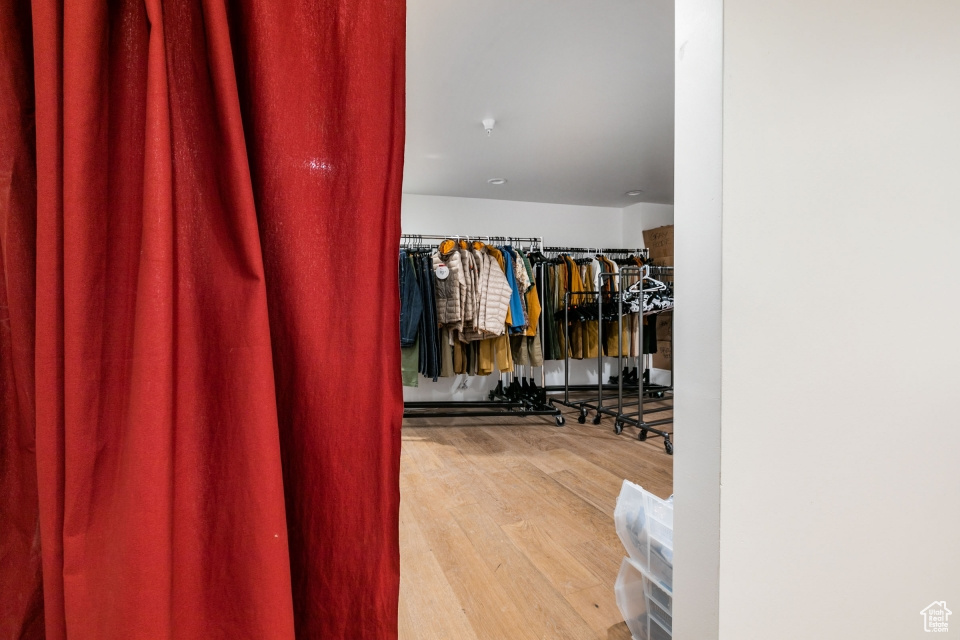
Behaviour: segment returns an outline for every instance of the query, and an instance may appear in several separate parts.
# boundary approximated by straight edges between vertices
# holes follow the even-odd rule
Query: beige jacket
[[[464,325],[464,329],[460,336],[462,341],[475,341],[489,337],[488,333],[483,330],[487,299],[486,295],[487,289],[488,271],[490,267],[489,257],[482,250],[470,249],[466,251],[472,258],[475,271],[474,308],[473,322],[472,326]]]
[[[432,255],[432,262],[434,275],[435,298],[437,313],[437,321],[442,327],[463,330],[463,310],[461,302],[466,284],[464,279],[460,254],[455,250],[441,256],[436,250]],[[437,268],[442,265],[446,265],[450,270],[447,278],[441,279],[436,276]]]
[[[477,326],[478,314],[477,298],[478,286],[478,278],[479,274],[474,255],[467,249],[458,249],[460,256],[465,284],[464,295],[461,301],[461,305],[463,309],[463,328],[465,331]]]
[[[479,320],[479,328],[486,333],[497,336],[501,335],[507,330],[505,326],[512,290],[506,277],[497,260],[486,252],[480,252],[485,262],[485,283]]]

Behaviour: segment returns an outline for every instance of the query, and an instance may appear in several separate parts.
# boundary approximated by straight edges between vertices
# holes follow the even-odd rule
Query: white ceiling
[[[408,0],[407,51],[407,121],[404,193],[620,207],[639,202],[673,203],[674,0]],[[486,137],[481,121],[485,116],[497,119],[492,137]],[[488,185],[487,179],[505,177],[509,182],[501,186]],[[641,197],[627,197],[626,191],[644,189]]]

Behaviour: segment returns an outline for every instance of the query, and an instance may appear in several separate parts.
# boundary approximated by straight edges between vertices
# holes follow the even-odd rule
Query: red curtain
[[[0,491],[0,639],[273,638],[391,638],[397,636],[400,384],[396,258],[403,153],[405,12],[403,0],[72,0],[0,0]]]

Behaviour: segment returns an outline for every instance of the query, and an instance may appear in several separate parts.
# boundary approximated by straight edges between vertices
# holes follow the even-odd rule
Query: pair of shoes
[[[515,377],[508,386],[506,390],[506,395],[509,400],[515,402],[522,400],[523,394],[523,386]]]
[[[543,387],[538,387],[534,379],[532,377],[529,382],[527,396],[529,400],[533,402],[533,403],[542,407],[547,405],[547,400],[546,391]],[[527,384],[525,379],[524,384]]]
[[[503,397],[504,395],[503,381],[499,380],[495,388],[488,393],[488,398],[491,402],[499,399]]]

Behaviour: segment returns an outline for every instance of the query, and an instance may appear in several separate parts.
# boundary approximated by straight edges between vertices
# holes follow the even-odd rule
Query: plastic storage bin
[[[651,579],[649,575],[643,574],[644,594],[646,600],[646,604],[649,615],[654,618],[659,622],[668,630],[672,631],[672,594],[659,586],[655,580]]]
[[[662,608],[659,615],[655,608],[657,604],[647,596],[646,588],[650,581],[646,578],[638,565],[628,558],[624,558],[615,585],[616,601],[634,640],[670,640],[672,636],[671,629],[673,620],[668,617],[670,624],[663,624],[659,617],[663,614]]]
[[[614,515],[617,532],[630,557],[665,591],[672,592],[673,560],[673,499],[663,500],[631,482],[624,480],[617,502]]]

